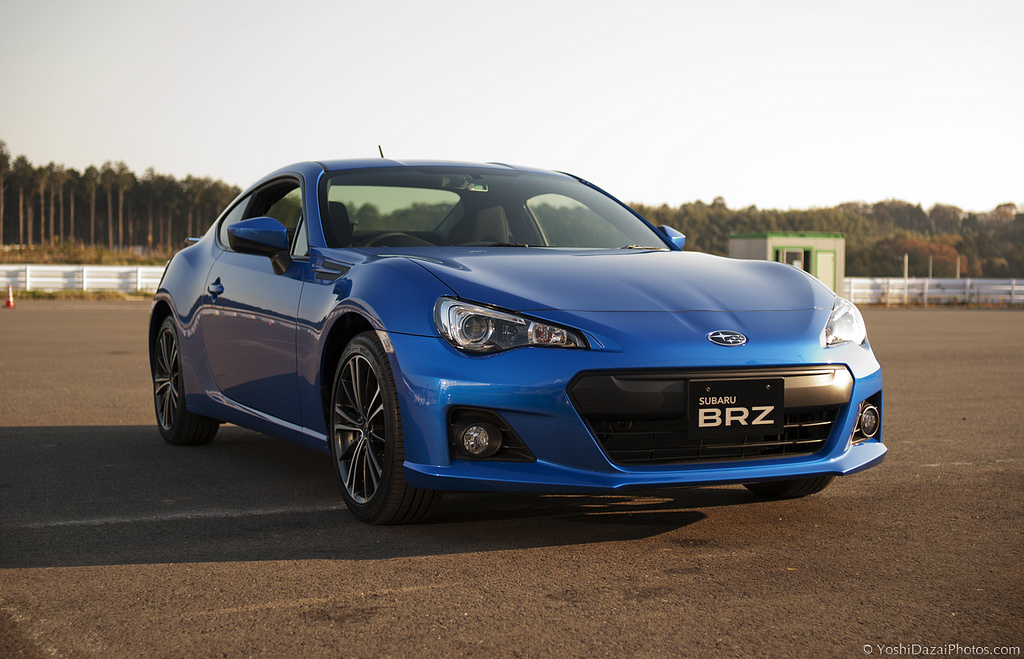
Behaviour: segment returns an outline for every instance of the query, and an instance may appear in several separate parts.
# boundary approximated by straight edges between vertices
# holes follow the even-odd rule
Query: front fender
[[[314,432],[326,434],[323,406],[323,399],[338,357],[346,342],[356,333],[369,329],[386,331],[390,333],[430,336],[437,336],[433,320],[433,309],[436,298],[454,293],[438,279],[407,257],[369,257],[355,263],[331,260],[325,268],[314,265],[313,275],[304,285],[299,307],[296,346],[303,425]],[[392,369],[398,366],[392,356]],[[314,254],[313,259],[316,265],[318,256]]]

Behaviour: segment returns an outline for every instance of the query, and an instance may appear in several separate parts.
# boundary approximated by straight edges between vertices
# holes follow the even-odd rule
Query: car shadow
[[[703,521],[712,507],[750,504],[759,500],[741,488],[697,488],[589,495],[494,493],[448,493],[433,518],[421,524],[387,527],[368,526],[355,520],[344,507],[329,460],[322,454],[233,426],[224,426],[213,443],[202,447],[175,447],[164,444],[154,426],[113,426],[105,427],[3,427],[0,442],[5,459],[0,463],[0,568],[316,559],[365,560],[636,540],[666,533]]]

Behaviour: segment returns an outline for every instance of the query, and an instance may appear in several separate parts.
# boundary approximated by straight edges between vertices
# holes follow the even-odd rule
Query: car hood
[[[693,252],[630,250],[562,250],[504,247],[438,251],[416,250],[383,256],[411,258],[450,288],[461,298],[525,312],[551,310],[586,312],[788,311],[833,308],[834,293],[812,276],[790,266],[766,261],[729,259]]]

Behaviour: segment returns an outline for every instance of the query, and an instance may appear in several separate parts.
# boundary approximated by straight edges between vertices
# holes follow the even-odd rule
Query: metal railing
[[[980,279],[968,278],[954,279],[849,277],[844,281],[844,295],[856,304],[887,305],[948,305],[952,304],[1010,306],[1024,304],[1024,280],[1008,279]]]
[[[842,294],[856,304],[885,305],[975,304],[1007,306],[1024,305],[1024,280],[1008,279],[972,279],[882,278],[850,277],[845,279]],[[154,293],[164,270],[163,266],[42,265],[11,264],[0,266],[0,290],[10,286],[15,290],[48,292],[68,290],[95,291],[118,291],[126,293]]]
[[[0,266],[0,287],[5,290],[10,285],[14,290],[51,292],[68,290],[91,291],[117,291],[127,293],[154,293],[159,285],[164,266],[114,266],[92,265],[51,265],[9,264]]]

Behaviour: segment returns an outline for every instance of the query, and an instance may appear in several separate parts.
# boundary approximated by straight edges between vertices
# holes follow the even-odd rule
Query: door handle
[[[224,292],[224,288],[220,281],[219,277],[215,282],[211,283],[208,287],[208,291],[211,295],[216,296],[220,295]]]

